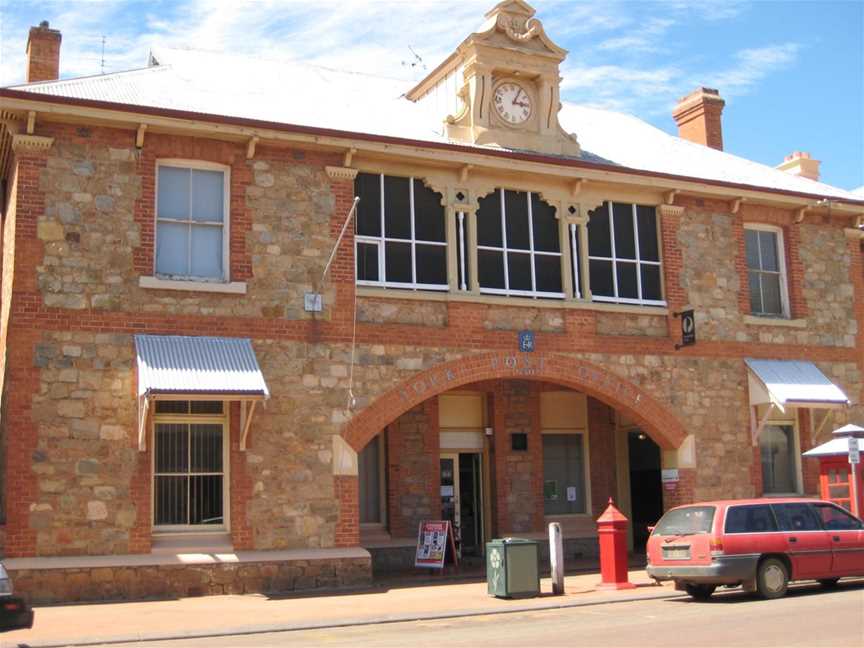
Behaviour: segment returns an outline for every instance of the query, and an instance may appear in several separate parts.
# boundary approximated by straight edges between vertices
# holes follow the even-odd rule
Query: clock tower
[[[559,126],[558,115],[561,107],[559,89],[560,83],[559,66],[568,53],[553,43],[546,34],[532,7],[522,0],[504,0],[488,12],[480,29],[467,37],[447,59],[406,95],[410,101],[422,102],[450,88],[455,78],[458,89],[459,108],[444,118],[447,137],[452,141],[573,156],[580,156],[580,148],[575,135],[567,133]]]

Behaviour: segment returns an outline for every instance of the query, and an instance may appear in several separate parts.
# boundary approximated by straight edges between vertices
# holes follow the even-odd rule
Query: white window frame
[[[157,159],[155,171],[153,257],[153,277],[173,281],[187,281],[207,283],[225,283],[230,281],[230,166],[198,160],[166,158],[167,159]],[[208,226],[208,222],[192,221],[190,207],[190,220],[184,220],[164,218],[159,218],[159,187],[160,167],[170,167],[183,169],[198,170],[219,171],[223,173],[223,191],[222,252],[222,277],[199,277],[191,274],[185,275],[168,275],[157,273],[158,235],[159,222],[182,224],[202,226]],[[189,239],[188,261],[191,265],[191,232]]]
[[[563,256],[559,235],[559,252],[553,252],[534,250],[533,213],[531,201],[532,195],[537,192],[524,191],[527,202],[529,249],[509,248],[507,240],[505,196],[506,188],[499,188],[494,191],[499,194],[499,200],[502,240],[502,246],[495,246],[477,245],[477,250],[493,251],[502,253],[503,259],[503,272],[505,289],[478,286],[481,294],[542,298],[565,299],[565,292],[554,292],[537,290],[535,260],[535,256],[544,256],[557,257],[559,261],[559,274]],[[508,253],[529,255],[531,274],[531,290],[522,290],[510,289],[509,282]]]
[[[769,271],[761,269],[762,261],[760,245],[758,248],[760,267],[756,272],[767,274],[779,274],[781,307],[781,313],[759,313],[750,311],[754,317],[779,318],[789,319],[791,316],[788,291],[788,277],[785,263],[786,251],[782,228],[777,226],[758,223],[745,223],[744,259],[747,274],[748,298],[750,302],[749,281],[749,275],[751,268],[747,265],[746,242],[746,230],[769,232],[776,234],[776,244],[779,272]],[[760,297],[764,308],[764,299],[760,293]]]
[[[407,239],[387,237],[385,226],[385,177],[389,174],[368,174],[379,176],[380,213],[380,236],[374,236],[362,235],[355,233],[355,260],[357,257],[359,244],[373,245],[377,248],[378,270],[378,281],[356,279],[356,285],[416,290],[449,291],[449,281],[442,284],[417,283],[417,261],[416,248],[417,244],[424,245],[437,246],[445,248],[445,278],[448,271],[448,265],[446,255],[447,241],[431,241],[417,239],[415,233],[415,219],[414,186],[415,177],[409,177],[409,190],[411,237]],[[386,281],[386,246],[388,242],[406,244],[411,243],[411,260],[412,282],[400,282]],[[446,210],[442,209],[442,218],[446,218]],[[388,176],[402,178],[404,176]],[[445,235],[447,225],[445,220]]]
[[[792,438],[794,445],[792,451],[794,466],[794,490],[790,492],[782,492],[770,493],[766,492],[763,477],[762,492],[762,497],[776,497],[799,496],[803,494],[803,477],[801,457],[801,450],[799,430],[797,413],[797,409],[793,409],[789,411],[796,412],[795,418],[769,418],[765,426],[792,427]],[[759,465],[760,477],[762,477],[761,446],[761,441],[757,441],[757,447],[759,450]]]
[[[229,419],[230,401],[223,401],[223,411],[222,415],[206,414],[157,414],[154,407],[151,423],[151,434],[153,449],[151,453],[151,524],[154,533],[181,533],[185,532],[214,533],[225,533],[230,531],[230,423]],[[188,524],[178,525],[156,525],[156,476],[165,476],[220,475],[223,477],[223,523],[219,525]],[[194,473],[190,471],[191,461],[187,461],[187,471],[183,473],[156,473],[156,424],[218,424],[222,426],[222,441],[223,469],[221,473]],[[175,399],[176,400],[202,400],[193,398]],[[191,453],[191,443],[187,446]]]
[[[544,518],[548,520],[557,519],[582,518],[593,518],[591,484],[590,451],[589,429],[571,428],[548,428],[541,430],[541,470],[546,471],[542,461],[542,440],[544,436],[561,435],[577,435],[582,437],[583,463],[583,494],[585,498],[584,506],[585,512],[581,513],[545,513],[545,494],[544,498]],[[542,483],[545,489],[545,476]]]
[[[665,307],[667,303],[664,297],[659,300],[642,299],[641,265],[658,266],[660,274],[660,284],[661,296],[664,296],[663,267],[660,232],[655,231],[658,243],[658,261],[650,261],[641,259],[637,210],[638,205],[634,203],[616,203],[620,204],[629,204],[631,208],[636,258],[632,259],[617,258],[615,239],[613,203],[617,201],[607,200],[607,209],[612,257],[596,256],[590,254],[590,237],[588,241],[589,283],[590,288],[590,260],[612,262],[613,296],[601,296],[592,294],[592,301],[599,302]],[[617,267],[618,263],[636,265],[637,288],[638,298],[618,297],[618,288]],[[659,225],[659,217],[655,210],[655,222]],[[584,235],[588,236],[587,227]]]

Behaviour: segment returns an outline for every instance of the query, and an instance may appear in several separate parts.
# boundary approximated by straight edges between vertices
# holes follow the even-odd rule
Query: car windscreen
[[[652,535],[663,536],[674,536],[687,535],[711,532],[715,510],[714,506],[693,506],[691,507],[684,507],[668,511],[657,524]]]

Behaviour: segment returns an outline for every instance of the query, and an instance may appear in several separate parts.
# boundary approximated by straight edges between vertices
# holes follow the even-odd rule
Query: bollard
[[[601,582],[597,589],[630,589],[636,586],[628,581],[627,549],[627,536],[628,520],[614,505],[611,496],[608,507],[597,521],[600,550]]]
[[[564,595],[564,568],[563,541],[560,524],[558,523],[550,523],[548,528],[549,536],[550,558],[550,567],[553,595]]]

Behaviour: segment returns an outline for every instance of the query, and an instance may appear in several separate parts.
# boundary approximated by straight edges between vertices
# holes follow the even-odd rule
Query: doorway
[[[648,526],[654,526],[663,514],[663,497],[661,475],[661,451],[658,445],[642,431],[636,430],[628,433],[628,445],[630,480],[631,510],[634,550],[643,552],[649,535]]]
[[[482,476],[482,454],[475,452],[454,452],[440,455],[441,513],[442,519],[451,521],[458,551],[460,558],[483,555],[483,499]]]

